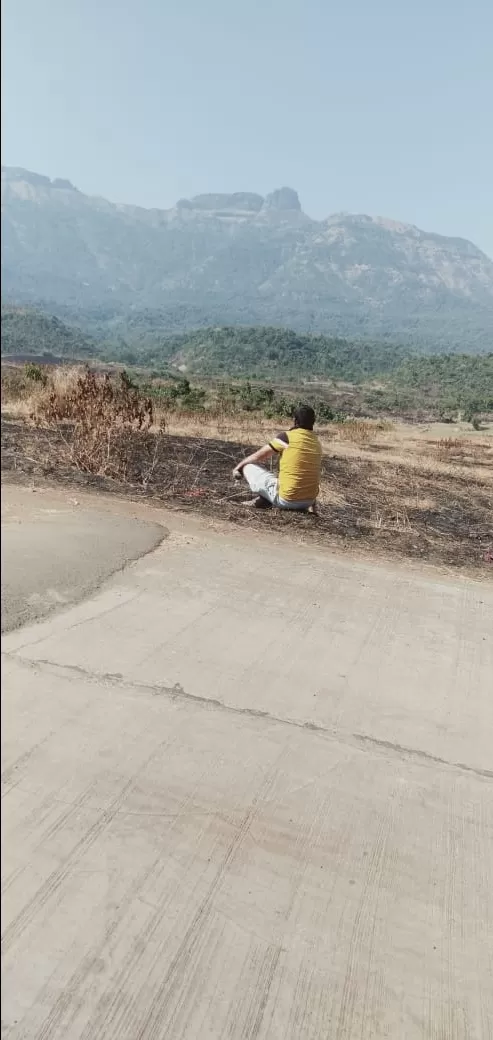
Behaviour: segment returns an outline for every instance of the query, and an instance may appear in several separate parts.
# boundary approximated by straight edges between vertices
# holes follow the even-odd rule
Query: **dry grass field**
[[[232,467],[244,454],[266,442],[286,421],[269,421],[253,413],[238,416],[204,411],[193,413],[158,411],[123,387],[111,392],[100,382],[80,390],[79,373],[66,369],[53,372],[48,385],[25,390],[2,388],[2,468],[4,479],[28,482],[60,482],[132,496],[149,496],[169,507],[269,530],[303,541],[312,541],[339,549],[418,560],[486,575],[493,574],[493,423],[483,423],[479,431],[464,423],[449,424],[354,420],[323,425],[318,431],[324,450],[319,516],[315,517],[244,509],[249,488],[232,482]]]

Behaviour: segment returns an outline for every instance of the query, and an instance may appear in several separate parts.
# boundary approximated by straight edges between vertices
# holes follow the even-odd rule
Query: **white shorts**
[[[287,510],[306,510],[314,505],[314,500],[290,502],[279,498],[278,491],[278,478],[270,471],[261,466],[254,464],[248,464],[242,468],[242,472],[252,492],[264,498],[271,503],[272,506]]]

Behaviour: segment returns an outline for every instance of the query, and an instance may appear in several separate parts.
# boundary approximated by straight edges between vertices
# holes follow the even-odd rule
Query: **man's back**
[[[316,500],[319,489],[322,454],[322,450],[319,440],[312,430],[297,427],[275,437],[269,444],[280,456],[279,489],[279,500],[287,502],[311,502]]]

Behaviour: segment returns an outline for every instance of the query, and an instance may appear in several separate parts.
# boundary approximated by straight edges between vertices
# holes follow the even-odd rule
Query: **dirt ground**
[[[61,483],[140,498],[148,497],[185,512],[193,512],[247,526],[277,532],[304,542],[314,542],[344,550],[369,552],[374,555],[412,559],[491,576],[493,557],[493,426],[477,431],[460,424],[373,424],[369,431],[330,426],[320,431],[324,454],[319,517],[245,510],[244,504],[250,497],[245,483],[233,484],[230,471],[242,456],[265,442],[272,433],[272,424],[251,420],[218,424],[176,419],[167,432],[152,439],[152,458],[147,437],[136,452],[124,481],[82,472],[70,460],[70,428],[45,429],[32,426],[22,416],[4,415],[2,423],[2,473],[11,481]]]

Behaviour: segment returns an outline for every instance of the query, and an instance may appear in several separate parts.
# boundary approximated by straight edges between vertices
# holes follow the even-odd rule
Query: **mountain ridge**
[[[206,324],[281,324],[307,331],[398,340],[438,348],[490,350],[493,321],[493,261],[469,240],[443,236],[391,218],[337,213],[316,221],[303,212],[297,192],[285,186],[265,196],[250,192],[210,193],[180,200],[168,210],[146,209],[82,194],[69,180],[51,178],[16,167],[2,167],[2,271],[4,296],[25,303],[41,300],[82,310],[96,306],[128,310],[183,310],[183,328]]]

